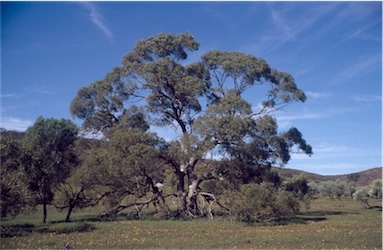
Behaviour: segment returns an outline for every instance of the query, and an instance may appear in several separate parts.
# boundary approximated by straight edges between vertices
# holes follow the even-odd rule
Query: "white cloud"
[[[304,162],[309,162],[314,163],[320,161],[337,161],[340,159],[346,159],[351,160],[351,158],[370,158],[376,156],[376,152],[373,152],[367,149],[347,146],[345,145],[330,145],[327,143],[321,143],[317,145],[312,145],[314,154],[310,157],[306,155],[302,154],[291,154],[291,158],[295,163]]]
[[[284,33],[285,39],[288,40],[295,39],[298,32],[297,30],[294,30],[292,26],[288,24],[287,20],[285,20],[282,16],[280,12],[276,11],[271,11],[271,14],[272,20],[277,28],[283,31]]]
[[[319,112],[305,111],[298,111],[293,113],[289,113],[284,111],[279,111],[275,113],[275,118],[277,119],[279,128],[285,128],[290,127],[293,123],[294,121],[303,120],[311,120],[322,119],[336,116],[342,114],[350,112],[352,112],[356,109],[351,107],[350,108],[346,107],[348,108],[335,108],[324,110]]]
[[[277,113],[275,116],[278,122],[279,129],[280,128],[286,128],[291,127],[291,126],[293,123],[293,121],[300,120],[311,120],[324,118],[328,116],[328,114],[321,113],[307,112],[306,113],[292,114],[285,114]]]
[[[314,25],[326,15],[332,12],[336,7],[336,5],[329,5],[327,6],[318,6],[310,8],[313,11],[308,11],[303,17],[304,13],[303,12],[301,17],[293,16],[291,11],[295,11],[295,8],[286,8],[278,11],[274,10],[271,11],[271,17],[273,22],[276,27],[284,32],[285,41],[292,40],[296,40],[297,36],[301,34],[308,29]]]
[[[374,22],[364,26],[358,29],[352,33],[350,34],[341,41],[335,45],[333,46],[335,47],[348,41],[354,39],[370,40],[381,41],[381,38],[377,38],[377,36],[372,36],[366,33],[372,27],[380,23],[382,21],[380,20]]]
[[[304,114],[290,115],[283,115],[277,116],[277,120],[280,121],[288,121],[299,120],[316,119],[322,118],[327,116],[328,115],[317,113],[302,113]]]
[[[316,145],[312,145],[314,154],[310,157],[303,154],[291,154],[291,161],[285,166],[287,167],[306,171],[319,174],[330,175],[350,173],[365,170],[362,168],[370,168],[377,167],[379,164],[374,160],[370,161],[366,159],[376,159],[377,153],[362,147],[342,145],[343,144],[330,144],[326,142],[323,142]]]
[[[8,130],[23,131],[27,130],[27,128],[33,125],[33,122],[29,120],[23,120],[18,118],[12,117],[1,117],[0,127]]]
[[[13,98],[17,97],[17,94],[13,93],[8,93],[10,94],[0,94],[0,98]]]
[[[381,70],[382,60],[381,55],[377,55],[367,58],[360,58],[353,63],[348,65],[342,70],[335,74],[332,80],[333,83],[336,83],[347,82],[352,79],[359,76],[360,77],[367,75],[376,70]]]
[[[317,99],[326,98],[331,96],[331,94],[326,92],[321,93],[321,92],[306,91],[305,93],[307,96],[308,97],[313,99]]]
[[[101,14],[100,14],[95,5],[90,2],[82,2],[83,6],[89,11],[90,19],[104,34],[107,38],[111,40],[113,39],[113,35],[112,33],[105,23],[105,20]]]
[[[356,96],[352,98],[354,101],[359,102],[382,102],[382,96],[378,95],[374,95],[368,96],[364,95],[366,96]]]

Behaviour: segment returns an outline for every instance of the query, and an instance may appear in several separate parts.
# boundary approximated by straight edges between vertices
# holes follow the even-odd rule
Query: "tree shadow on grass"
[[[19,237],[27,235],[34,232],[41,233],[41,234],[48,233],[67,234],[72,233],[85,232],[89,232],[95,230],[95,227],[92,225],[84,222],[64,223],[54,222],[49,224],[41,225],[26,224],[4,225],[0,226],[1,232],[1,238],[12,237]]]
[[[378,211],[382,211],[382,206],[372,206],[367,209],[370,209]]]
[[[322,216],[337,215],[345,215],[350,213],[339,211],[305,211],[307,212],[302,212],[298,214],[301,216],[319,216],[324,217]]]
[[[31,233],[35,229],[35,225],[26,223],[25,224],[9,225],[4,225],[0,226],[1,236],[1,238],[7,237],[22,236]]]
[[[272,220],[264,221],[255,223],[255,225],[266,226],[277,226],[281,225],[300,224],[306,224],[309,222],[318,222],[323,221],[328,219],[325,217],[308,217],[296,216],[292,216],[290,217],[285,217]]]

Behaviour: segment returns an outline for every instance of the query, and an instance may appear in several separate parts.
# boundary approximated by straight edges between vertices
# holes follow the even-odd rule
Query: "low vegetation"
[[[1,249],[13,249],[17,248],[32,249],[42,248],[59,249],[67,248],[86,249],[109,249],[113,248],[126,249],[142,249],[155,248],[188,249],[238,248],[269,249],[381,249],[382,243],[381,206],[381,200],[375,200],[371,202],[375,208],[365,209],[357,202],[348,198],[337,199],[321,198],[312,201],[310,210],[306,210],[303,205],[300,213],[295,217],[286,217],[282,220],[257,223],[245,223],[233,221],[230,216],[219,216],[220,207],[214,207],[213,211],[216,216],[212,219],[201,219],[185,221],[173,220],[163,220],[154,218],[152,213],[148,213],[140,220],[133,220],[127,219],[128,213],[109,221],[95,220],[95,216],[100,211],[98,207],[73,214],[74,223],[63,223],[66,214],[55,211],[51,213],[51,220],[46,224],[41,223],[40,213],[27,215],[20,215],[15,218],[2,221],[1,231],[2,235],[1,244]]]

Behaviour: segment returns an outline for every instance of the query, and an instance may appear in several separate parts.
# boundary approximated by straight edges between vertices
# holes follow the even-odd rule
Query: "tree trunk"
[[[45,224],[46,223],[47,213],[47,205],[45,201],[43,204],[43,223]]]
[[[65,220],[65,222],[70,222],[70,217],[72,212],[74,208],[75,207],[71,204],[69,207]]]
[[[179,180],[177,193],[178,199],[178,212],[181,217],[187,218],[194,217],[198,215],[197,199],[197,190],[199,183],[197,176],[195,173],[194,168],[197,162],[197,160],[192,156],[189,161],[185,164],[181,164],[177,172],[178,182]],[[188,178],[188,186],[189,187],[185,188],[185,179],[186,175]]]
[[[187,195],[188,208],[189,211],[192,215],[197,216],[198,214],[197,195],[198,182],[199,184],[198,180],[194,179],[190,180],[189,179],[188,196]]]
[[[195,171],[195,166],[197,162],[196,158],[192,157],[191,157],[188,164],[187,164],[188,184],[188,196],[187,194],[188,209],[192,216],[198,216],[199,212],[198,213],[197,196],[197,190],[200,183],[200,182]]]
[[[186,214],[187,209],[187,205],[186,194],[184,184],[185,186],[185,173],[181,172],[179,172],[178,175],[178,181],[179,181],[177,189],[178,203],[178,212],[181,217],[184,217]]]

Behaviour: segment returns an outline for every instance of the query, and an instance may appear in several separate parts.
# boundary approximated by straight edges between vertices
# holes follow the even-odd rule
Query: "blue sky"
[[[313,147],[314,156],[295,155],[286,167],[322,174],[352,173],[382,165],[382,2],[85,2],[1,2],[1,127],[21,131],[32,125],[38,116],[73,119],[68,108],[79,88],[104,77],[115,66],[120,65],[123,55],[131,50],[137,41],[163,32],[174,33],[191,32],[201,45],[199,51],[190,55],[188,60],[195,61],[207,51],[215,49],[248,53],[264,59],[274,68],[291,73],[299,87],[309,96],[305,103],[294,103],[276,114],[281,132],[295,125]],[[167,137],[169,132],[163,129],[157,132]],[[255,87],[249,95],[258,95]],[[82,121],[75,119],[76,123],[80,125]]]

